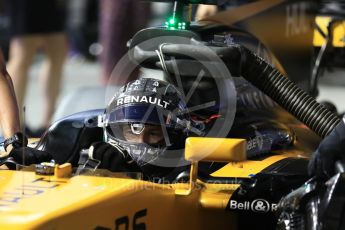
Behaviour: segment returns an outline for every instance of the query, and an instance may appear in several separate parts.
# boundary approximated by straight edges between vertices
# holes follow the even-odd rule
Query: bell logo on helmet
[[[118,106],[119,106],[131,103],[147,103],[159,106],[166,109],[169,104],[169,102],[167,102],[158,98],[154,97],[146,96],[134,96],[130,95],[132,96],[127,96],[117,99],[116,104]]]

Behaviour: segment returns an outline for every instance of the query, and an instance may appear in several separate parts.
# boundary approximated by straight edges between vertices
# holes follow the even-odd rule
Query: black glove
[[[14,161],[15,162],[19,164],[23,164],[27,165],[36,164],[43,162],[49,162],[52,160],[52,156],[47,152],[28,147],[20,147],[18,148],[13,148],[9,154],[8,157],[12,157]],[[10,166],[8,167],[11,169],[14,167]]]
[[[89,151],[92,153],[92,158],[101,161],[100,168],[107,169],[114,172],[141,172],[141,171],[138,165],[134,162],[125,149],[120,146],[117,145],[116,147],[105,142],[97,142],[92,144]]]
[[[344,118],[328,136],[324,138],[321,142],[318,148],[314,153],[311,158],[309,164],[309,168],[308,170],[310,175],[315,175],[321,178],[329,178],[335,174],[335,162],[341,160],[345,160],[345,129]]]

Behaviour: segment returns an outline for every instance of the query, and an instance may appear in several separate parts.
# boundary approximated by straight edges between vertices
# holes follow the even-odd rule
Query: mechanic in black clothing
[[[345,116],[341,121],[330,134],[322,140],[318,148],[311,157],[309,165],[309,175],[315,175],[320,178],[329,178],[335,174],[335,167],[336,161],[340,161],[345,162]]]

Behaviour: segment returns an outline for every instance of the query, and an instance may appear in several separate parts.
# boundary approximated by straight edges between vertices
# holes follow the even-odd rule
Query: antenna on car
[[[23,109],[23,121],[22,132],[25,138],[26,136],[26,129],[25,131],[26,123],[26,116],[25,112],[26,114],[26,108],[24,104]],[[22,165],[25,165],[25,141],[23,141],[22,146],[23,144],[22,153]],[[25,175],[23,171],[22,172],[22,194],[23,196],[25,192],[24,189],[24,175]]]
[[[173,11],[171,16],[167,18],[166,22],[165,23],[165,27],[171,30],[183,30],[188,29],[189,25],[192,20],[192,16],[193,10],[192,4],[201,4],[216,5],[220,2],[223,2],[227,0],[145,0],[143,1],[156,2],[162,2],[173,3]],[[185,13],[184,15],[186,5],[187,7],[188,5],[188,17],[185,17]]]
[[[165,27],[172,30],[179,29],[186,29],[186,25],[187,27],[190,23],[190,21],[186,22],[184,20],[184,8],[186,4],[186,3],[179,1],[174,1],[173,11],[172,16],[168,18],[168,19],[165,23]],[[191,17],[188,18],[191,19]]]

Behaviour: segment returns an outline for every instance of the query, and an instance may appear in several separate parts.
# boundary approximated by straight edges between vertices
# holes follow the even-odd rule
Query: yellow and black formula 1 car
[[[246,229],[250,228],[267,229],[274,229],[276,222],[274,212],[281,197],[300,185],[308,179],[306,171],[307,159],[319,142],[319,138],[311,130],[284,111],[276,108],[272,110],[265,108],[255,114],[252,110],[238,110],[242,113],[248,112],[259,120],[244,122],[235,119],[233,136],[238,138],[221,138],[193,137],[186,140],[185,157],[191,164],[190,173],[177,178],[172,182],[158,183],[142,180],[140,175],[133,173],[111,173],[107,171],[82,168],[82,170],[72,170],[72,166],[78,166],[79,154],[82,149],[87,148],[93,142],[102,139],[102,129],[95,125],[97,116],[104,112],[101,110],[91,111],[70,116],[54,124],[41,139],[36,148],[53,153],[58,164],[44,163],[17,171],[7,170],[0,170],[1,185],[0,190],[0,229],[186,229]],[[336,124],[337,118],[308,97],[308,102],[315,106],[311,111],[328,115]],[[322,117],[321,121],[313,119],[322,134],[325,129]],[[211,162],[206,173],[203,164]],[[266,117],[261,115],[265,112],[271,115]],[[302,113],[308,118],[309,113]]]
[[[232,42],[224,31],[220,31],[218,36],[208,36],[207,31],[196,28],[190,30],[150,29],[139,32],[130,43],[130,58],[145,67],[162,68],[167,73],[173,73],[177,64],[186,87],[193,81],[203,66],[218,66],[211,60],[194,58],[216,54],[236,79],[237,99],[237,111],[230,132],[224,136],[191,137],[186,140],[185,151],[185,159],[190,162],[190,171],[178,176],[172,181],[146,181],[137,173],[114,173],[94,167],[86,168],[84,164],[80,164],[84,152],[93,142],[102,140],[103,130],[99,127],[98,116],[104,114],[103,110],[89,111],[72,115],[53,124],[36,145],[37,149],[46,151],[54,155],[55,162],[43,163],[27,167],[19,167],[17,171],[5,169],[0,170],[0,229],[275,229],[277,220],[275,213],[279,200],[293,189],[297,188],[308,179],[307,170],[308,158],[318,145],[320,138],[326,136],[339,123],[339,118],[320,105],[275,68],[243,46]],[[190,103],[205,103],[198,99],[215,99],[218,110],[222,110],[222,98],[211,94],[215,82],[206,80],[198,85],[195,96]],[[203,109],[194,115],[204,118],[215,112]],[[259,90],[271,97],[275,103],[270,103],[260,94]],[[212,68],[202,70],[206,77],[212,74]],[[156,38],[149,45],[141,44],[148,38]],[[208,37],[207,49],[202,47],[200,41],[204,41]],[[179,55],[182,51],[193,54],[193,58],[183,55]],[[155,49],[159,50],[160,55],[156,55]],[[166,40],[163,47],[162,37]],[[220,121],[224,117],[217,117]],[[183,38],[181,42],[177,37]]]
[[[72,170],[72,164],[77,166],[78,150],[83,149],[91,142],[101,138],[101,129],[91,124],[100,110],[73,115],[56,123],[41,139],[36,148],[58,153],[57,162],[72,162],[59,165],[44,163],[19,170],[0,170],[1,185],[0,213],[0,229],[212,229],[274,229],[277,219],[274,214],[281,197],[307,180],[306,167],[307,159],[320,139],[307,128],[284,112],[280,116],[290,128],[286,131],[283,124],[278,126],[271,122],[269,127],[255,130],[261,134],[246,139],[193,137],[186,139],[185,158],[192,163],[187,180],[178,178],[173,182],[158,183],[142,180],[139,173],[114,173],[99,169]],[[259,145],[267,145],[267,140],[272,140],[267,150],[248,158],[248,152]],[[273,144],[280,134],[285,138],[290,139],[293,132],[296,136],[291,143],[286,146]],[[213,162],[212,172],[205,174],[202,170],[204,162]],[[67,142],[77,144],[68,146]]]

